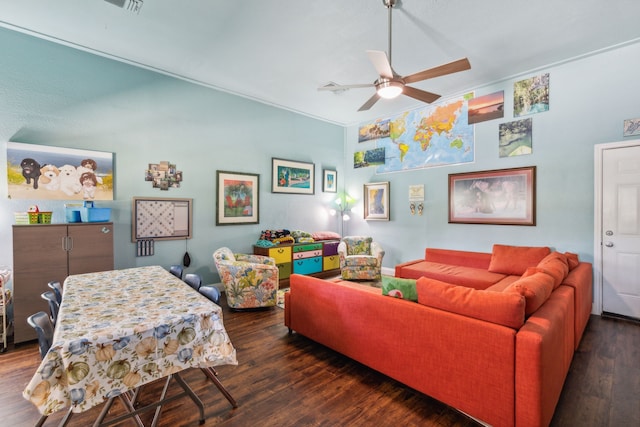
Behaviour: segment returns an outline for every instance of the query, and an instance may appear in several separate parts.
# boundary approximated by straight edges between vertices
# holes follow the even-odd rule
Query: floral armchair
[[[371,237],[361,236],[344,236],[338,247],[338,252],[342,278],[346,280],[381,280],[381,272],[382,262],[385,252],[379,243],[373,241]]]
[[[278,269],[273,258],[259,255],[243,254],[234,254],[227,246],[214,251],[213,257],[217,270],[224,285],[227,303],[231,309],[243,309],[275,306],[276,304],[279,281]]]

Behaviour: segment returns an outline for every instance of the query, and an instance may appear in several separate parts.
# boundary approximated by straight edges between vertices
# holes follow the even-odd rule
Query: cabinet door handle
[[[64,251],[68,251],[67,244],[67,236],[63,236],[62,239],[62,243],[61,241],[62,248]]]
[[[105,234],[108,234],[111,230],[107,227],[102,227],[101,232]]]

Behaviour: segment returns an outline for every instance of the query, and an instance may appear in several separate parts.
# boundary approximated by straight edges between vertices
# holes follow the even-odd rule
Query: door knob
[[[613,242],[606,242],[605,245],[607,247],[612,247],[614,246]]]

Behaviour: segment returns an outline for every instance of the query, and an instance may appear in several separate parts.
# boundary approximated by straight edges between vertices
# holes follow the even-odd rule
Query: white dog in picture
[[[79,181],[79,176],[75,166],[69,165],[65,165],[59,168],[60,189],[67,195],[72,196],[78,193],[83,189]]]
[[[41,168],[40,184],[41,182],[42,186],[48,190],[55,191],[59,189],[60,187],[59,169],[53,165],[46,165]]]

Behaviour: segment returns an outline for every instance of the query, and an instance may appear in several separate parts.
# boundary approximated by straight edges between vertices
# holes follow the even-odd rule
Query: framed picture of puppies
[[[85,200],[113,200],[114,179],[113,170],[113,153],[11,142],[7,142],[7,171],[8,193],[11,199]]]

